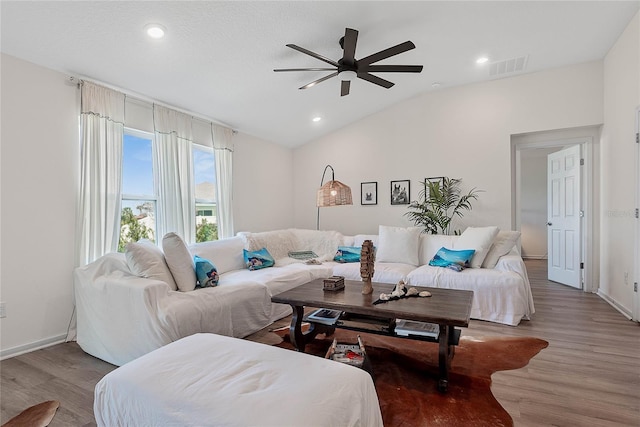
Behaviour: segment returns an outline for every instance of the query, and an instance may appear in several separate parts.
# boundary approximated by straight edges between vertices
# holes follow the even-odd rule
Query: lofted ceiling
[[[101,82],[224,123],[242,132],[289,147],[299,146],[400,101],[435,90],[602,59],[638,10],[640,1],[373,1],[163,1],[1,1],[1,52],[65,73]],[[417,48],[378,63],[425,65],[421,74],[378,74],[396,84],[388,90],[359,79],[352,82],[350,96],[340,97],[340,79],[332,78],[304,91],[298,88],[331,72],[272,72],[276,68],[322,67],[327,64],[285,46],[292,43],[337,61],[343,54],[338,42],[348,26],[359,31],[356,59],[411,39]],[[147,23],[160,23],[168,30],[162,40],[151,40],[142,30]],[[520,58],[521,70],[510,71],[511,59]],[[487,56],[490,62],[480,65],[474,63],[479,56]],[[311,122],[316,115],[323,120]]]

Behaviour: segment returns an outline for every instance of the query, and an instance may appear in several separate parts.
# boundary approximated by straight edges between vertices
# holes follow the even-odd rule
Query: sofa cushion
[[[455,242],[459,237],[454,235],[430,234],[426,234],[422,233],[420,237],[419,260],[419,265],[428,265],[429,261],[433,258],[439,249],[443,247],[450,248],[454,248]]]
[[[482,268],[494,268],[500,257],[508,254],[515,245],[520,237],[521,233],[518,231],[500,230],[494,240],[482,264]]]
[[[132,273],[140,277],[156,279],[167,283],[172,290],[178,290],[177,285],[167,264],[162,250],[154,243],[146,239],[139,240],[141,241],[128,243],[125,248],[125,256],[128,266]]]
[[[217,270],[215,266],[212,262],[208,260],[195,255],[194,258],[195,269],[196,275],[198,282],[199,287],[214,287],[218,285],[219,280],[219,276]]]
[[[499,230],[497,226],[489,226],[487,227],[468,227],[460,236],[455,243],[454,249],[458,250],[471,249],[476,250],[470,264],[471,268],[480,268]]]
[[[296,250],[297,242],[295,235],[291,230],[278,230],[256,233],[248,232],[241,232],[237,235],[244,240],[244,249],[251,251],[258,251],[265,248],[275,260],[288,257],[288,252]]]
[[[169,232],[163,238],[162,243],[166,261],[173,276],[179,290],[185,292],[191,291],[195,289],[197,281],[193,258],[182,238],[174,232]]]
[[[475,251],[473,249],[457,250],[453,250],[442,247],[428,264],[431,266],[449,268],[458,272],[469,267]]]
[[[245,263],[246,268],[251,271],[272,267],[273,267],[275,263],[274,259],[266,248],[261,249],[256,251],[249,251],[245,249],[243,251],[243,255]]]
[[[378,242],[379,236],[377,235],[363,234],[359,234],[354,236],[354,240],[352,245],[349,246],[354,246],[361,247],[364,241],[367,240],[371,240],[373,243],[374,247],[378,247]]]
[[[413,270],[415,269],[415,266],[403,263],[396,263],[376,262],[374,265],[374,275],[372,279],[372,282],[397,284],[401,280],[405,280],[406,276]],[[333,275],[346,277],[344,278],[348,280],[361,281],[360,270],[360,263],[348,263],[344,264],[340,263],[336,263],[333,267]]]
[[[294,236],[295,246],[289,250],[298,251],[312,251],[317,254],[320,261],[328,261],[332,260],[339,246],[344,245],[343,240],[343,235],[337,231],[323,230],[290,229]]]
[[[417,266],[419,262],[418,252],[419,248],[419,240],[421,229],[416,227],[408,227],[410,228],[383,226],[379,226],[379,239],[376,256],[376,261],[382,262],[403,263]]]
[[[210,260],[216,267],[219,274],[223,274],[229,271],[245,269],[245,265],[243,257],[243,240],[239,237],[232,237],[213,241],[203,242],[194,244],[189,247],[192,254]]]
[[[345,263],[360,262],[360,256],[362,248],[361,247],[345,246],[339,246],[333,259],[335,262]]]

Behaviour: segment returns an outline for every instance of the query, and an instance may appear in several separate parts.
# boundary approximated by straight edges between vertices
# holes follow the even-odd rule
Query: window
[[[153,134],[126,128],[123,137],[122,192],[120,235],[118,250],[123,253],[126,244],[144,238],[155,241],[156,235],[155,216],[157,199],[154,181],[153,164],[153,145],[154,141]]]
[[[195,191],[196,231],[196,241],[200,242],[214,240],[218,240],[217,216],[216,180],[214,150],[193,144],[193,157]]]
[[[120,231],[118,250],[123,252],[127,243],[136,241],[145,238],[155,242],[156,238],[157,188],[154,179],[154,135],[151,133],[125,128],[123,140],[122,189],[122,200]],[[195,144],[192,146],[193,160],[193,181],[195,185],[196,242],[218,240],[217,217],[216,182],[214,151],[208,148]]]

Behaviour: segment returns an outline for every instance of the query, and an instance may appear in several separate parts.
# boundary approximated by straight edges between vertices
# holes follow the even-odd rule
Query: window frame
[[[158,203],[159,197],[158,192],[157,173],[157,164],[155,152],[156,146],[155,133],[132,128],[124,126],[122,142],[124,151],[125,138],[127,135],[151,141],[152,171],[152,176],[153,194],[146,195],[125,193],[121,190],[120,199],[120,215],[122,213],[125,202],[139,202],[141,203],[150,201],[154,203],[154,217],[155,215],[153,234],[156,244],[159,244],[159,240],[157,224],[158,212]],[[121,177],[122,187],[124,187],[124,153],[121,165]],[[119,220],[119,229],[122,230],[122,224]]]

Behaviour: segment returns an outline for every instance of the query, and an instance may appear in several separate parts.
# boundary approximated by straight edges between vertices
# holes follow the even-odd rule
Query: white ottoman
[[[95,387],[94,412],[98,426],[243,426],[337,426],[382,426],[382,419],[374,384],[368,373],[360,369],[318,357],[240,339],[211,334],[197,334],[176,341],[128,363],[107,374]]]

